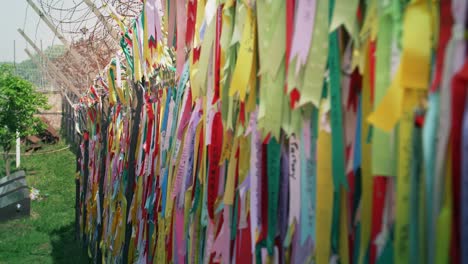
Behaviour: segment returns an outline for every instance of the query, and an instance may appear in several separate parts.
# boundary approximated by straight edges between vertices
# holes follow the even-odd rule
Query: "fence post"
[[[132,82],[133,90],[135,91],[137,100],[136,106],[132,112],[132,128],[130,136],[130,144],[128,166],[129,170],[128,175],[128,179],[126,192],[127,208],[127,218],[130,211],[130,208],[132,201],[134,189],[135,177],[135,155],[138,136],[139,127],[140,123],[140,115],[143,103],[143,90],[139,88],[135,82]],[[128,263],[128,253],[130,240],[132,232],[132,223],[126,223],[125,238],[123,254],[123,262],[124,264]]]
[[[83,196],[79,198],[81,198],[83,203],[86,202],[86,196],[88,183],[89,171],[88,162],[89,164],[89,135],[87,131],[84,131],[83,139],[84,149],[84,158],[83,162],[84,166],[84,179],[82,185],[83,183]],[[86,225],[87,211],[86,206],[83,206],[83,216],[82,221],[83,225],[82,238],[85,246],[87,244],[86,237]]]
[[[104,100],[101,115],[101,138],[100,138],[102,146],[101,147],[100,159],[101,164],[99,173],[100,179],[99,177],[98,193],[99,191],[100,213],[102,219],[103,213],[103,204],[104,197],[103,188],[106,168],[107,146],[107,132],[109,121],[109,116],[108,108],[104,107]],[[98,224],[98,232],[96,244],[97,244],[97,258],[96,256],[97,263],[102,263],[102,251],[99,245],[102,239],[102,226],[103,224],[101,219],[101,223]]]
[[[81,156],[81,152],[80,147],[76,148],[76,167],[75,188],[75,240],[79,241],[80,235],[80,223],[79,225],[80,219],[79,220],[80,215],[80,178],[81,170],[80,161],[82,157]]]

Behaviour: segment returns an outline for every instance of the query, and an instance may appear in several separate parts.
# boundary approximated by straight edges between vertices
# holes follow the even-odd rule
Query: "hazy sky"
[[[18,28],[24,29],[27,34],[40,45],[40,40],[43,39],[43,45],[50,44],[53,37],[53,34],[42,25],[39,25],[37,36],[35,33],[36,31],[36,26],[40,16],[36,15],[30,7],[26,18],[25,13],[27,4],[26,0],[0,0],[2,7],[0,10],[0,34],[1,38],[0,45],[0,61],[13,61],[14,56],[13,53],[14,41],[16,41],[16,61],[19,62],[27,58],[27,54],[23,51],[26,47],[26,42],[17,31]],[[32,47],[28,49],[32,51]]]
[[[39,48],[42,39],[43,49],[52,44],[61,44],[61,42],[56,38],[52,32],[27,3],[26,0],[0,0],[1,7],[0,10],[0,61],[13,61],[14,57],[13,52],[14,41],[16,41],[16,62],[20,62],[28,58],[27,54],[23,51],[27,47],[32,52],[34,52],[33,48],[29,46],[17,30],[19,28],[23,29],[25,32],[36,44]],[[61,4],[57,7],[69,6],[81,1],[73,0],[54,1]],[[38,0],[33,0],[38,6]]]

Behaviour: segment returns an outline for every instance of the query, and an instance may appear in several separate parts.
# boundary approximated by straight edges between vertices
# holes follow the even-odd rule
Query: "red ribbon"
[[[369,64],[370,70],[369,68],[370,76],[370,80],[369,78],[370,84],[370,100],[372,104],[374,102],[375,84],[375,74],[376,58],[375,54],[376,48],[376,41],[370,41],[369,44]]]
[[[460,263],[460,225],[461,227],[460,217],[461,169],[461,147],[462,123],[465,106],[467,91],[466,92],[468,81],[468,61],[466,61],[462,69],[452,78],[452,107],[451,136],[452,167],[453,205],[451,244],[451,263]]]
[[[382,228],[383,213],[385,208],[385,201],[387,186],[387,182],[388,180],[386,176],[375,176],[373,179],[373,201],[372,216],[371,233],[370,264],[375,264],[377,257],[377,245],[374,243]]]
[[[195,23],[197,8],[197,2],[199,1],[194,0],[190,0],[188,1],[187,10],[187,15],[186,34],[186,47],[191,47],[192,45],[191,44],[193,40],[195,29]]]
[[[444,62],[445,58],[444,58],[446,47],[450,38],[452,34],[452,28],[453,20],[451,10],[451,1],[445,0],[447,1],[440,1],[440,10],[439,8],[440,13],[439,18],[440,16],[440,22],[439,37],[438,42],[436,62],[435,77],[431,87],[431,92],[436,92],[440,84],[442,77],[442,70],[444,66]]]
[[[216,27],[215,49],[215,73],[214,71],[215,76],[214,95],[212,103],[213,104],[219,99],[220,95],[220,62],[221,52],[220,39],[222,31],[222,12],[223,4],[222,4],[218,6],[217,14]]]
[[[220,112],[217,112],[213,119],[212,132],[211,139],[211,143],[208,147],[209,162],[208,179],[208,213],[211,220],[214,220],[214,207],[218,192],[219,180],[219,173],[220,169],[219,164],[221,156],[223,135],[223,126]]]
[[[358,103],[358,96],[361,90],[362,84],[362,76],[360,75],[358,70],[356,68],[351,75],[351,79],[350,83],[348,99],[347,104],[347,109],[351,109],[355,112],[357,111]]]

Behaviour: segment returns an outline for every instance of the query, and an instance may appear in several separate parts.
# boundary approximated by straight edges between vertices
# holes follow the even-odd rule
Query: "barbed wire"
[[[24,30],[26,26],[26,23],[28,15],[29,5],[26,5],[25,16],[24,18],[23,29]]]
[[[51,18],[53,23],[62,27],[62,32],[71,35],[72,38],[77,36],[82,38],[83,31],[90,32],[106,32],[105,27],[98,20],[94,14],[82,0],[78,1],[74,0],[72,1],[73,5],[66,7],[56,7],[59,3],[63,5],[66,2],[63,0],[37,0],[39,3],[41,8],[46,15]],[[123,17],[135,17],[141,10],[142,4],[142,0],[99,0],[94,2],[98,9],[100,9],[104,15],[106,20],[117,28],[106,7],[107,6],[113,6],[118,13]]]
[[[53,62],[62,72],[70,80],[71,84],[82,89],[86,88],[90,81],[90,76],[97,76],[105,66],[116,53],[119,47],[119,43],[114,40],[111,34],[101,21],[97,17],[83,0],[33,0],[45,15],[55,26],[71,43],[71,48],[83,57],[86,64],[77,64],[70,52],[66,52],[61,56],[52,59]],[[143,4],[141,0],[95,0],[94,3],[98,9],[103,14],[105,21],[112,25],[117,32],[121,32],[111,15],[108,6],[112,6],[121,17],[125,19],[132,18],[140,13]],[[25,11],[25,20],[23,28],[25,27],[28,14],[28,6]],[[38,26],[36,26],[36,31],[34,35],[35,42],[37,42]],[[52,43],[54,44],[56,37],[54,35]]]

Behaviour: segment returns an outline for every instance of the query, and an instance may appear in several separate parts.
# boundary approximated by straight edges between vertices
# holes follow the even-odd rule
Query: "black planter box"
[[[30,204],[29,189],[26,183],[25,171],[18,171],[13,173],[9,176],[0,178],[0,222],[6,221],[17,218],[28,217],[30,214]]]

